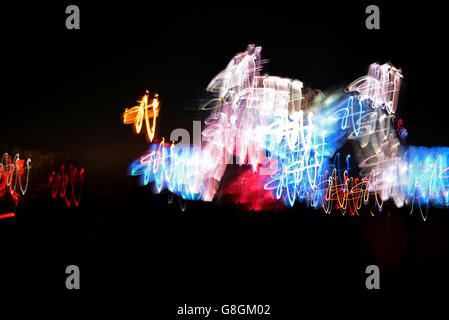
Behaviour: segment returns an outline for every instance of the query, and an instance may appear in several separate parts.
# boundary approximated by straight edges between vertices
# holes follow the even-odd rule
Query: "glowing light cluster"
[[[193,148],[187,146],[175,148],[174,144],[168,145],[163,141],[159,144],[152,144],[148,153],[132,164],[131,175],[142,175],[144,185],[154,181],[155,192],[161,192],[164,188],[169,190],[185,199],[192,200],[200,199],[203,192],[202,188],[202,184],[203,177],[200,171],[199,153]]]
[[[31,159],[28,158],[27,160],[20,159],[20,155],[16,154],[13,159],[7,152],[2,157],[0,164],[0,200],[6,199],[5,198],[8,193],[13,200],[15,205],[17,206],[19,202],[21,196],[25,195],[27,191],[28,186],[29,174],[31,167]]]
[[[424,219],[427,217],[427,210],[430,205],[438,207],[449,207],[449,147],[419,147],[409,146],[405,151],[403,157],[404,161],[399,174],[406,177],[406,182],[402,184],[402,189],[407,198],[406,200],[412,207],[417,206]],[[425,213],[423,210],[425,207]]]
[[[395,129],[394,124],[402,72],[389,64],[371,64],[367,75],[356,80],[343,91],[326,95],[319,91],[305,88],[301,81],[260,74],[265,61],[261,59],[261,48],[250,45],[246,51],[238,54],[229,62],[228,66],[211,81],[207,89],[217,96],[200,108],[210,112],[201,136],[203,142],[194,146],[167,143],[151,144],[148,152],[130,165],[131,175],[141,175],[143,184],[153,183],[156,193],[166,189],[185,199],[209,201],[228,198],[252,210],[273,209],[294,205],[297,200],[330,213],[334,208],[351,215],[357,214],[361,206],[370,202],[381,211],[384,200],[392,199],[398,207],[409,204],[448,206],[448,171],[449,153],[446,148],[425,149],[405,146],[406,131],[401,120]],[[148,109],[144,98],[125,123],[135,121],[136,133],[140,131],[143,116]],[[235,163],[249,169],[235,175],[230,182],[224,176],[227,165]],[[353,153],[345,155],[346,168],[340,169],[340,150],[349,140]],[[154,114],[151,141],[154,136],[158,106],[153,103],[153,113],[145,117],[146,121]],[[352,169],[349,160],[357,163]],[[131,115],[131,109],[124,113]]]

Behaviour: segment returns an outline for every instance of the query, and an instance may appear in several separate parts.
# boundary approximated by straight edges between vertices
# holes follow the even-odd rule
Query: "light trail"
[[[342,214],[357,215],[363,205],[371,203],[381,211],[384,201],[392,199],[397,207],[418,205],[424,218],[421,208],[431,206],[449,207],[449,151],[443,147],[424,149],[405,145],[407,133],[400,119],[394,128],[402,71],[389,64],[371,64],[367,75],[352,82],[346,89],[326,95],[320,91],[305,88],[302,81],[261,74],[264,62],[261,58],[261,47],[250,45],[246,51],[237,54],[206,88],[216,96],[200,108],[210,113],[201,132],[201,145],[169,144],[164,142],[151,144],[147,153],[131,164],[129,173],[141,177],[142,184],[153,184],[155,193],[168,190],[184,199],[210,201],[227,197],[251,210],[274,210],[285,207],[292,207],[298,201],[329,213],[338,209]],[[148,93],[137,107],[125,111],[126,124],[134,122],[138,134],[144,118],[147,124],[153,114],[153,127],[147,127],[150,142],[154,137],[159,102],[153,105],[148,117]],[[238,166],[249,168],[234,176],[230,183],[224,177],[227,165],[235,162]],[[340,149],[350,142],[353,151],[345,155],[346,169],[340,169]],[[355,163],[351,169],[349,159]]]

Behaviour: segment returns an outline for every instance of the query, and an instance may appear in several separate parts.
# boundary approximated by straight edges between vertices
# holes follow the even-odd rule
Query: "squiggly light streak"
[[[57,173],[54,171],[50,174],[47,187],[51,190],[51,195],[53,199],[59,198],[63,199],[68,207],[78,207],[81,199],[82,189],[82,185],[84,181],[84,168],[81,168],[79,171],[70,164],[67,169],[63,164],[61,166]],[[78,192],[76,192],[76,185],[78,185]]]
[[[149,93],[147,90],[146,93],[140,101],[138,106],[133,107],[129,109],[126,108],[123,117],[123,124],[133,124],[137,135],[140,133],[144,122],[146,127],[147,137],[150,142],[154,140],[153,139],[155,134],[156,126],[156,120],[158,116],[159,110],[159,105],[158,96],[159,95],[155,94],[151,104],[148,104],[149,97]],[[150,123],[150,119],[152,119],[152,126]]]

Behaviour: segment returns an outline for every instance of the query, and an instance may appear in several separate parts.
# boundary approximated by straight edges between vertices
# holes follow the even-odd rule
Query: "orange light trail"
[[[152,142],[155,134],[156,125],[156,121],[159,113],[159,107],[158,94],[154,94],[154,97],[151,103],[152,104],[148,104],[149,98],[149,94],[148,89],[145,94],[139,102],[139,105],[131,108],[130,109],[126,108],[123,114],[123,124],[134,124],[136,134],[140,133],[142,129],[143,123],[145,120],[145,124],[147,133],[147,137],[150,142]],[[152,119],[152,126],[150,123],[150,119]]]
[[[11,213],[0,214],[0,219],[10,218],[11,217],[15,217],[15,213],[13,212],[9,212]]]

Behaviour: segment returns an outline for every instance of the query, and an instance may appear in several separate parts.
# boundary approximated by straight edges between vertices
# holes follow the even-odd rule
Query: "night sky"
[[[134,106],[146,91],[159,94],[161,109],[156,135],[167,138],[175,127],[192,130],[192,120],[206,119],[207,113],[198,109],[208,98],[205,88],[213,77],[224,68],[232,57],[252,43],[263,47],[262,58],[270,60],[263,70],[268,74],[302,80],[306,86],[328,92],[342,88],[366,73],[370,64],[390,62],[404,74],[397,113],[409,132],[408,145],[449,146],[445,75],[448,71],[444,12],[436,7],[407,2],[402,5],[380,4],[381,30],[365,29],[365,1],[352,5],[342,2],[331,5],[319,2],[289,4],[284,2],[256,3],[244,6],[238,2],[211,2],[201,5],[167,3],[163,6],[148,2],[105,2],[94,5],[86,1],[77,1],[81,14],[81,30],[66,30],[65,6],[73,3],[46,4],[40,3],[7,5],[2,11],[2,96],[0,122],[0,153],[17,151],[33,160],[45,154],[54,154],[54,163],[68,161],[86,170],[81,207],[69,209],[40,193],[31,191],[40,178],[39,162],[33,163],[29,193],[12,221],[0,221],[0,238],[8,247],[0,259],[5,276],[0,275],[3,287],[60,294],[66,302],[107,293],[117,298],[127,295],[146,302],[167,318],[175,318],[175,306],[186,303],[272,303],[280,315],[288,315],[297,299],[286,291],[293,290],[317,293],[338,292],[364,295],[364,266],[377,263],[384,272],[383,294],[413,290],[431,292],[445,285],[449,243],[447,210],[429,210],[430,219],[424,223],[417,213],[409,216],[409,208],[397,209],[391,202],[375,218],[365,214],[360,217],[329,216],[301,205],[282,212],[247,213],[228,204],[188,203],[187,211],[182,213],[176,204],[167,204],[167,194],[153,195],[150,187],[139,187],[138,178],[127,176],[127,166],[149,146],[144,136],[134,134],[130,125],[122,125],[123,108]],[[79,264],[83,278],[80,292],[66,292],[64,268],[69,264]],[[38,262],[33,270],[43,276],[35,278],[28,268]]]

